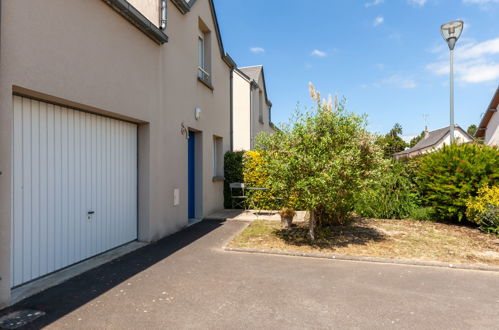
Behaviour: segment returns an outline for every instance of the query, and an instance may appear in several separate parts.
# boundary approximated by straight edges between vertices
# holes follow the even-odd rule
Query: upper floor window
[[[198,73],[200,78],[205,79],[209,77],[209,73],[206,71],[205,50],[205,41],[204,34],[198,38]]]
[[[198,78],[208,85],[211,85],[211,34],[209,30],[205,24],[199,19],[199,25],[198,48]]]

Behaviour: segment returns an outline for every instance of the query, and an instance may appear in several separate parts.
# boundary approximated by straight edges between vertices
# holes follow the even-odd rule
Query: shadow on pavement
[[[132,277],[157,263],[216,229],[220,227],[224,221],[220,220],[205,220],[174,234],[110,262],[75,277],[61,284],[37,294],[1,311],[0,316],[22,309],[32,309],[42,311],[47,314],[22,329],[39,329],[48,325],[85,304]]]

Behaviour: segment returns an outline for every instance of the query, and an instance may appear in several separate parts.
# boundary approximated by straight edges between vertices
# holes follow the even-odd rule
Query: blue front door
[[[195,218],[195,133],[191,131],[189,132],[188,147],[188,218],[191,219]]]

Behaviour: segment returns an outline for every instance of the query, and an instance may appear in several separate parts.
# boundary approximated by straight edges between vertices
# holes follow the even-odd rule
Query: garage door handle
[[[90,211],[89,210],[88,215],[92,215],[95,214],[95,211]]]

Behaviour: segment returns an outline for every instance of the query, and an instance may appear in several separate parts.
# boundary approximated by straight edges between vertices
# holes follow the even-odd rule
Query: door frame
[[[203,214],[203,141],[203,132],[195,129],[189,129],[188,133],[189,135],[188,143],[187,172],[187,220],[198,220],[202,218]],[[192,184],[189,183],[189,173],[192,171],[194,178]],[[192,206],[193,210],[190,210],[190,198],[193,198],[194,205]],[[190,193],[191,185],[194,187],[194,192]],[[194,164],[190,163],[192,155]],[[194,150],[188,150],[191,145]],[[190,214],[193,211],[194,215]],[[190,144],[193,143],[193,146]]]

